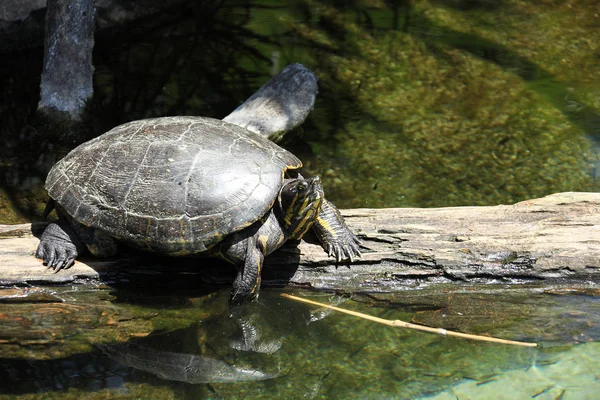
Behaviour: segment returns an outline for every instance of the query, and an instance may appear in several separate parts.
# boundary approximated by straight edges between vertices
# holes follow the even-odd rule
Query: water
[[[268,79],[272,71],[292,62],[302,62],[315,72],[321,81],[316,105],[300,135],[293,135],[285,145],[303,160],[306,174],[321,174],[328,198],[342,208],[360,207],[485,205],[506,204],[563,191],[598,191],[600,98],[596,49],[600,42],[596,3],[581,1],[547,3],[455,0],[450,2],[388,2],[391,6],[358,4],[342,6],[334,2],[288,4],[280,1],[245,2],[244,6],[225,2],[206,10],[196,1],[120,27],[118,41],[110,28],[99,31],[95,39],[95,90],[89,125],[76,131],[82,138],[99,134],[119,124],[139,118],[172,115],[198,115],[224,118]],[[43,49],[31,42],[28,47],[14,49],[1,62],[0,135],[0,220],[12,223],[24,222],[41,214],[46,197],[41,187],[50,165],[72,145],[56,144],[51,134],[62,135],[64,128],[53,129],[35,118]]]
[[[242,6],[225,1],[207,11],[200,2],[187,2],[115,30],[103,29],[97,33],[94,60],[96,70],[91,129],[97,134],[125,121],[145,117],[179,114],[224,117],[262,84],[272,72],[291,62],[303,62],[320,76],[320,94],[302,135],[291,138],[285,145],[304,160],[306,173],[322,175],[328,198],[342,208],[507,204],[560,191],[598,191],[600,89],[597,54],[600,43],[597,3],[583,1],[450,1],[384,2],[389,5],[329,2],[247,2]],[[261,333],[260,352],[236,351],[235,340],[241,330],[227,308],[228,288],[181,286],[148,280],[108,286],[104,284],[0,289],[0,399],[105,398],[181,399],[216,398],[358,399],[473,398],[598,399],[600,293],[593,282],[583,286],[439,286],[389,294],[355,293],[350,300],[325,293],[297,291],[293,293],[388,319],[399,319],[459,331],[541,343],[534,349],[469,341],[389,327],[282,299],[277,289],[266,289],[252,311]],[[2,53],[0,68],[0,224],[39,219],[47,196],[41,186],[48,168],[64,149],[48,138],[48,128],[34,119],[42,61],[42,40]]]
[[[332,295],[297,291],[293,294],[387,319],[397,319],[479,334],[539,343],[540,348],[528,348],[453,338],[387,326],[282,298],[279,290],[265,289],[258,304],[253,305],[252,316],[260,333],[261,351],[239,351],[232,346],[239,334],[239,325],[229,317],[226,289],[207,296],[191,297],[168,294],[159,296],[139,290],[133,298],[129,292],[102,287],[45,288],[49,296],[37,304],[5,301],[2,306],[1,371],[0,376],[2,398],[240,398],[279,398],[302,399],[347,398],[368,399],[393,398],[492,398],[593,399],[599,389],[596,362],[599,352],[600,297],[597,289],[564,287],[453,286],[386,295],[357,295],[353,300]],[[189,365],[201,365],[199,373]]]

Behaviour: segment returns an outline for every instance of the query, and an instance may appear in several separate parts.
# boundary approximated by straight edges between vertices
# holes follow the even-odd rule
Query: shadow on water
[[[439,46],[447,46],[466,51],[517,75],[530,84],[530,88],[545,98],[574,124],[580,127],[586,134],[596,142],[600,142],[600,112],[579,99],[570,91],[568,82],[561,82],[541,66],[512,50],[500,44],[469,33],[458,32],[446,27],[440,26],[423,15],[417,15],[412,16],[418,21],[409,31],[424,41],[434,53],[443,56],[443,52],[437,51]],[[483,2],[473,1],[482,5],[493,2]],[[576,104],[579,106],[574,108],[572,104]],[[458,2],[464,4],[469,2]]]
[[[447,58],[447,49],[456,49],[466,52],[498,66],[504,70],[519,77],[529,84],[529,88],[537,93],[562,113],[575,125],[580,127],[586,135],[596,142],[600,142],[600,111],[579,98],[570,88],[570,83],[559,80],[549,71],[515,49],[473,33],[460,32],[442,24],[428,16],[427,10],[404,1],[390,2],[390,8],[400,15],[395,17],[401,19],[404,23],[388,25],[387,18],[381,20],[377,26],[372,26],[370,20],[364,16],[369,14],[367,10],[356,5],[355,12],[362,16],[357,22],[366,31],[373,31],[399,30],[421,40],[431,53],[441,58]],[[330,134],[332,141],[334,132],[344,130],[349,118],[365,118],[375,120],[384,131],[388,128],[385,121],[381,121],[368,111],[360,108],[360,102],[352,93],[351,88],[342,86],[333,93],[329,93],[326,87],[323,94],[327,99],[323,104],[327,109],[328,118],[332,127]],[[504,15],[518,15],[524,11],[501,0],[454,0],[452,1],[435,1],[439,7],[463,11],[464,15],[477,20],[476,12],[493,13],[497,8]],[[346,42],[343,36],[332,42],[327,50],[342,55],[353,52],[344,49],[356,44]],[[335,24],[329,25],[323,22],[322,29],[334,37],[336,32],[340,27]],[[469,10],[475,13],[468,14]],[[338,98],[333,100],[332,95]]]
[[[119,253],[115,258],[99,259],[87,254],[81,259],[93,268],[98,265],[97,270],[103,281],[115,290],[114,295],[118,298],[128,302],[151,301],[158,296],[202,296],[209,295],[224,288],[230,288],[237,274],[237,270],[235,266],[215,257],[202,256],[194,257],[172,257],[138,250],[119,244]],[[262,274],[262,287],[283,288],[289,284],[299,265],[300,255],[296,241],[290,240],[275,252],[265,258]],[[32,224],[35,228],[34,235],[39,236],[43,231],[45,224]],[[318,239],[314,237],[314,243],[319,244]],[[154,297],[147,297],[147,293],[152,293]]]

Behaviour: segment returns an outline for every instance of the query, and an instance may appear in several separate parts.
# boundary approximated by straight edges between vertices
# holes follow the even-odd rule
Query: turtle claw
[[[331,257],[335,258],[337,262],[340,262],[341,260],[341,256],[339,251],[339,247],[336,245],[331,244],[327,244],[328,249],[327,250],[328,256]]]
[[[324,244],[328,256],[335,258],[338,263],[346,259],[353,263],[355,257],[360,257],[361,255],[360,249],[358,243],[358,239],[354,236],[351,241],[346,243],[340,242],[328,242]]]
[[[67,227],[60,222],[51,224],[46,228],[36,251],[35,256],[43,260],[43,265],[57,272],[71,267],[78,255],[82,246],[81,244],[74,242],[73,235],[69,236],[69,231]]]
[[[338,263],[346,259],[352,262],[356,257],[360,257],[360,243],[358,239],[346,225],[343,217],[337,208],[331,203],[325,199],[321,207],[321,210],[317,219],[313,225],[313,228],[323,247],[329,256],[334,257]]]
[[[61,270],[70,268],[74,263],[77,254],[76,250],[68,248],[62,248],[46,242],[41,242],[36,252],[36,257],[43,259],[43,265],[57,272]]]
[[[60,253],[56,259],[55,258],[54,266],[52,267],[56,273],[62,270],[63,269],[67,269],[71,267],[74,263],[76,256],[71,254],[70,253],[68,249],[67,251]]]

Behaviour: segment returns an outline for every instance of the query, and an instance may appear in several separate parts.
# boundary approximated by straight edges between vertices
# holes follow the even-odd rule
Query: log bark
[[[416,285],[446,282],[507,283],[539,282],[543,283],[600,281],[600,193],[570,193],[556,194],[511,205],[483,207],[361,209],[342,210],[348,225],[361,239],[364,250],[362,258],[349,263],[337,264],[325,254],[321,247],[309,238],[298,245],[288,244],[268,258],[263,275],[263,285],[295,284],[320,289],[352,293],[361,292],[402,290]],[[122,274],[135,270],[138,274],[142,263],[156,273],[153,268],[161,265],[172,271],[176,259],[168,258],[148,262],[132,256],[107,260],[87,258],[68,270],[55,273],[46,269],[33,255],[38,239],[31,234],[32,226],[26,225],[0,227],[0,284],[74,282],[82,279],[101,280],[116,269]],[[196,273],[226,282],[234,277],[236,271],[214,263],[195,259],[191,268]]]
[[[227,116],[223,120],[240,126],[264,136],[278,143],[285,134],[303,123],[314,106],[318,88],[316,75],[302,64],[295,63],[287,66],[274,76],[247,100]]]

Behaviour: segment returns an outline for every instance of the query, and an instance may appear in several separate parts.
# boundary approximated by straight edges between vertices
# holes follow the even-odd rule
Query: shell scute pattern
[[[235,125],[204,117],[169,117],[130,122],[115,128],[105,134],[78,147],[57,164],[49,174],[46,186],[51,197],[58,201],[65,211],[83,224],[104,230],[115,237],[147,249],[174,254],[204,251],[230,233],[244,228],[259,219],[272,206],[282,182],[285,170],[301,167],[301,163],[295,156],[266,139]]]

